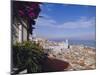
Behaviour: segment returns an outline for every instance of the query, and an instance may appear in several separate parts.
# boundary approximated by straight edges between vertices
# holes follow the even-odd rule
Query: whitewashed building
[[[65,41],[67,42],[60,42],[56,44],[58,45],[48,45],[44,46],[45,52],[48,53],[48,52],[56,54],[58,53],[65,52],[68,48],[68,40]]]
[[[32,34],[29,33],[28,29],[28,25],[29,25],[27,21],[28,20],[22,19],[20,19],[20,21],[16,18],[14,18],[12,26],[12,39],[13,43],[26,41],[32,38]]]

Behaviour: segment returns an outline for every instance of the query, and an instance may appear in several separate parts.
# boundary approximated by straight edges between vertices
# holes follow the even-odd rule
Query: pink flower
[[[29,17],[31,18],[35,17],[35,16],[34,12],[30,12],[32,13],[29,13]]]
[[[19,14],[20,16],[24,16],[24,12],[21,10],[19,10]]]

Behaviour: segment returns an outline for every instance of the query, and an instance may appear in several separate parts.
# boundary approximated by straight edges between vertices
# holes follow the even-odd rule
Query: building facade
[[[20,42],[27,41],[32,39],[32,32],[34,28],[33,26],[35,25],[35,19],[37,19],[39,15],[40,11],[40,7],[39,4],[41,3],[34,2],[30,2],[16,1],[12,1],[12,21],[11,30],[12,34],[11,32],[12,36],[12,43]]]

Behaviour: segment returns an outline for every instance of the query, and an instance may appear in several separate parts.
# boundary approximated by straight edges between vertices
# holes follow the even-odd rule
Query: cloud
[[[56,27],[57,22],[54,20],[46,18],[41,18],[37,19],[36,25],[40,27],[42,26],[43,27]]]
[[[95,17],[93,17],[88,19],[87,17],[82,17],[73,21],[65,21],[65,22],[61,24],[57,21],[56,21],[48,16],[49,15],[45,15],[49,17],[47,18],[38,18],[36,22],[36,26],[35,24],[37,30],[36,31],[39,37],[55,38],[61,38],[76,39],[81,39],[88,40],[86,39],[93,40],[95,39]]]
[[[42,16],[44,18],[48,19],[52,18],[46,14],[41,14],[43,15],[39,15]]]
[[[55,20],[48,18],[39,18],[37,21],[37,25],[40,26],[50,27],[54,28],[65,29],[71,29],[84,28],[95,27],[95,18],[93,17],[89,19],[86,18],[86,17],[82,17],[74,21],[67,21],[61,24],[58,24],[60,23],[55,21]]]
[[[72,29],[82,28],[86,28],[90,27],[95,26],[95,18],[85,19],[87,18],[81,18],[75,21],[71,21],[63,23],[63,24],[58,26],[58,28],[61,28]]]

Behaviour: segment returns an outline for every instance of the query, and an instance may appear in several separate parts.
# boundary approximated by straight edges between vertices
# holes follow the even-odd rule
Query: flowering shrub
[[[31,25],[35,25],[35,20],[33,19],[37,19],[41,10],[40,7],[39,3],[40,4],[39,2],[32,2],[18,1],[12,1],[12,13],[13,11],[12,16],[13,16],[12,19],[13,21],[15,17],[16,19],[21,21],[23,19],[27,20],[28,23],[27,26],[29,33],[32,34],[32,29],[33,29],[35,28]]]
[[[14,13],[12,14],[17,15],[21,17],[28,17],[30,19],[36,19],[38,17],[40,10],[41,12],[39,4],[41,3],[37,2],[29,2],[17,1],[13,1],[13,11]]]

